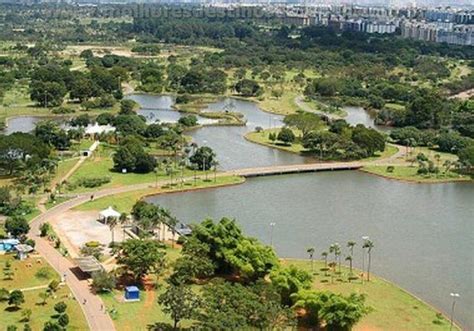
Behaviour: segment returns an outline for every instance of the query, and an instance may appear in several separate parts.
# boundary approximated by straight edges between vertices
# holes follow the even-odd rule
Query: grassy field
[[[300,109],[297,105],[294,100],[300,93],[296,91],[288,89],[288,90],[285,89],[281,97],[277,98],[272,96],[268,91],[260,98],[253,100],[258,103],[260,109],[269,112],[277,114],[285,115],[293,113]]]
[[[166,285],[164,279],[170,270],[168,269],[165,273],[158,278],[154,275],[148,279],[157,287],[146,291],[141,291],[140,296],[140,301],[127,303],[123,302],[123,291],[118,290],[105,294],[101,295],[106,307],[114,321],[115,326],[118,331],[142,331],[149,330],[148,326],[158,322],[165,323],[170,323],[172,322],[169,316],[163,313],[161,307],[157,302],[158,296],[163,292]],[[169,265],[178,258],[180,254],[180,250],[176,248],[167,247],[166,254],[166,258]],[[189,326],[190,322],[184,321],[179,324],[182,326]]]
[[[465,175],[461,175],[451,171],[444,173],[441,171],[439,174],[421,175],[417,173],[418,167],[416,166],[399,165],[395,165],[393,172],[387,172],[387,165],[368,165],[363,167],[363,171],[377,175],[393,179],[424,183],[439,183],[453,181],[470,181],[473,179],[470,177]]]
[[[197,180],[195,186],[192,179],[183,186],[173,186],[166,188],[152,188],[119,194],[114,196],[106,197],[90,201],[77,207],[76,210],[88,211],[91,210],[101,210],[111,206],[120,212],[130,212],[134,204],[141,198],[148,195],[198,189],[202,189],[221,186],[238,184],[244,182],[243,177],[233,176],[217,176],[215,183],[212,175],[209,176],[210,181],[205,181],[202,175]]]
[[[444,318],[437,318],[437,311],[428,305],[391,283],[375,276],[371,275],[371,281],[362,284],[360,280],[346,281],[349,274],[349,269],[345,267],[341,268],[342,274],[337,276],[344,281],[339,281],[334,278],[334,283],[331,283],[331,277],[326,277],[325,272],[320,270],[324,267],[324,262],[318,261],[314,261],[314,278],[313,287],[317,290],[326,290],[347,295],[353,292],[358,293],[362,293],[367,295],[367,304],[374,309],[372,312],[361,320],[354,328],[354,330],[391,330],[395,331],[402,330],[449,330],[449,322]],[[306,260],[285,260],[283,264],[293,264],[309,271],[311,271],[310,262]],[[432,322],[439,321],[440,325]]]
[[[156,180],[161,180],[168,179],[169,177],[164,170],[159,171],[157,176],[154,172],[145,174],[131,173],[127,173],[125,174],[113,171],[113,161],[107,157],[94,157],[86,160],[68,180],[69,183],[74,183],[85,178],[103,178],[107,177],[112,180],[108,183],[100,186],[100,189],[115,187],[153,182]],[[78,187],[72,190],[75,192],[82,192],[93,191],[97,189]],[[193,172],[186,169],[184,172],[184,176],[191,176]],[[176,173],[173,178],[176,178],[180,173]]]
[[[27,309],[31,309],[32,315],[29,324],[33,330],[41,330],[45,322],[49,321],[55,313],[53,308],[55,304],[61,301],[65,302],[68,306],[67,313],[69,315],[70,323],[67,329],[81,331],[88,329],[86,321],[79,304],[70,296],[70,290],[66,287],[61,287],[53,296],[49,297],[45,305],[39,305],[40,300],[39,294],[45,291],[45,289],[37,289],[24,291],[25,303],[21,305],[21,309],[16,311],[11,311],[8,307],[7,302],[0,302],[0,309],[2,312],[0,315],[0,325],[4,328],[9,325],[14,325],[18,327],[18,330],[22,330],[25,323],[22,320],[22,312]],[[53,279],[60,279],[56,272],[40,258],[32,258],[22,261],[17,260],[9,255],[0,256],[0,264],[3,268],[7,260],[11,262],[14,271],[13,280],[5,280],[3,276],[0,280],[0,288],[5,288],[9,290],[47,285]],[[35,275],[40,268],[44,268],[50,276],[49,278],[39,278]],[[31,263],[31,267],[26,266]],[[37,261],[43,261],[38,264]]]

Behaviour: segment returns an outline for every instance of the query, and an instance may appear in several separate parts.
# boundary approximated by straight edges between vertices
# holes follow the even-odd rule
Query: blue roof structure
[[[139,292],[139,291],[138,287],[134,286],[128,286],[124,288],[126,289],[125,290],[128,292]]]
[[[129,286],[125,287],[125,292],[124,296],[126,301],[139,301],[140,299],[140,293],[139,289],[135,286]]]

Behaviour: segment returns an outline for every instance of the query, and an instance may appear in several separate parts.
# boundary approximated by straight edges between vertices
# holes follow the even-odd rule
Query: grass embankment
[[[418,167],[406,165],[408,166],[397,165],[393,166],[393,171],[388,171],[388,165],[367,165],[362,168],[362,171],[387,178],[405,181],[424,183],[442,183],[447,182],[468,181],[472,181],[471,177],[466,175],[462,175],[451,171],[445,173],[441,172],[437,174],[432,174],[424,175],[418,174]]]
[[[32,313],[29,324],[33,330],[42,330],[45,322],[52,320],[52,316],[55,315],[54,306],[58,302],[63,301],[68,305],[67,312],[70,322],[67,329],[82,331],[88,329],[87,323],[79,305],[70,295],[70,290],[66,287],[60,287],[53,295],[48,298],[45,305],[39,303],[43,301],[39,297],[40,293],[45,292],[44,288],[24,291],[25,303],[21,305],[19,310],[11,310],[5,301],[0,301],[0,325],[5,328],[9,325],[13,325],[17,326],[18,330],[22,330],[24,325],[22,312],[30,308]],[[3,277],[0,280],[0,288],[5,288],[9,290],[20,289],[47,285],[53,279],[59,280],[59,276],[42,258],[31,258],[21,261],[14,259],[12,255],[0,256],[0,265],[4,268],[6,260],[11,262],[11,268],[14,272],[12,280],[8,280]],[[35,275],[41,269],[45,270],[49,276],[44,278]],[[36,262],[41,260],[41,263]]]
[[[346,295],[353,293],[362,293],[367,295],[367,304],[374,310],[362,319],[353,329],[358,330],[449,330],[449,322],[445,318],[440,316],[436,310],[427,304],[421,301],[402,289],[391,283],[378,277],[371,275],[371,281],[362,283],[360,280],[347,281],[349,274],[349,268],[342,266],[341,274],[334,278],[334,282],[331,284],[331,276],[325,276],[325,271],[321,271],[324,267],[324,262],[320,261],[314,261],[314,275],[313,288],[317,290],[325,290]],[[311,265],[309,261],[305,260],[284,260],[283,264],[293,264],[303,269],[311,271]],[[337,277],[344,281],[335,280]],[[329,270],[328,274],[332,274]]]
[[[100,157],[96,156],[86,160],[74,173],[69,179],[68,182],[74,184],[86,178],[110,178],[110,182],[95,188],[87,188],[78,186],[70,191],[73,192],[85,192],[94,191],[101,189],[138,184],[149,183],[156,181],[160,181],[171,178],[170,177],[165,170],[161,170],[156,174],[153,172],[145,174],[133,173],[126,173],[124,174],[113,170],[113,161],[107,157]],[[187,169],[183,171],[183,176],[188,177],[193,175],[193,171]],[[175,180],[180,175],[180,171],[176,169],[176,172],[173,176]]]
[[[101,210],[111,206],[120,212],[130,212],[134,204],[140,199],[146,196],[158,194],[194,190],[239,184],[245,181],[244,177],[234,176],[217,176],[215,182],[212,174],[209,174],[209,178],[207,182],[204,176],[200,175],[197,179],[195,185],[193,178],[190,179],[182,185],[177,184],[173,186],[168,186],[156,188],[151,188],[124,193],[102,198],[87,202],[75,208],[77,210],[87,211],[92,210]]]
[[[448,169],[445,165],[446,160],[452,164],[458,159],[457,155],[438,151],[427,147],[418,147],[407,150],[408,152],[404,151],[406,155],[398,159],[390,160],[389,164],[378,164],[376,163],[365,166],[362,171],[387,178],[411,182],[424,183],[438,183],[462,181],[471,181],[474,179],[468,175],[463,175],[454,171],[454,165],[451,165]],[[418,174],[418,163],[416,160],[416,156],[422,152],[427,158],[433,162],[435,166],[439,168],[439,173],[423,174]],[[389,166],[393,167],[393,171],[389,171]]]

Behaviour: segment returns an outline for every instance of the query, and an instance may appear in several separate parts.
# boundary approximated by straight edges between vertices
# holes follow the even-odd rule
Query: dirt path
[[[449,99],[455,99],[455,98],[463,100],[467,100],[474,96],[474,88],[469,90],[468,90],[460,92],[460,93],[450,96]]]

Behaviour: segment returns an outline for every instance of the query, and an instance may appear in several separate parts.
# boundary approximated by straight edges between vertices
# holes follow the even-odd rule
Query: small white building
[[[16,245],[14,249],[17,251],[17,256],[19,260],[23,260],[27,258],[28,257],[28,253],[32,252],[34,249],[30,245],[22,244],[18,244],[20,245]]]
[[[104,210],[99,213],[99,221],[104,222],[102,223],[107,224],[107,220],[111,218],[115,218],[116,219],[120,218],[121,215],[122,214],[112,208],[110,205],[108,208]]]

